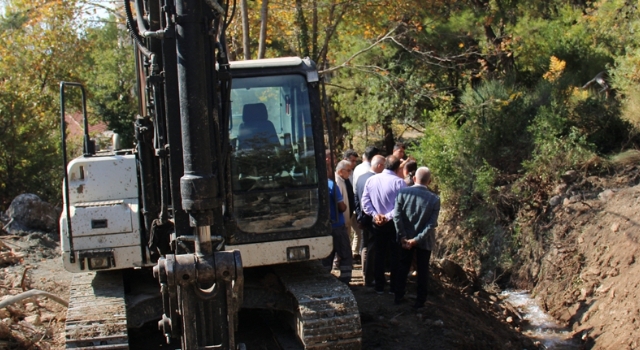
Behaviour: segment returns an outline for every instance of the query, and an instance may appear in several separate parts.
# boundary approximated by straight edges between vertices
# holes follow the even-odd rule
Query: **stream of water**
[[[580,345],[571,339],[571,332],[557,324],[553,318],[544,312],[535,299],[532,298],[529,292],[523,291],[505,290],[501,294],[506,300],[520,311],[524,319],[528,322],[528,326],[524,327],[523,333],[529,337],[540,342],[545,349],[554,350],[573,350],[580,349]]]

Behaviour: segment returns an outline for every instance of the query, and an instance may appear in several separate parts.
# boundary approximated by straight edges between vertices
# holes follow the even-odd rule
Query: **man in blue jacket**
[[[414,308],[422,308],[426,302],[427,292],[429,263],[431,252],[435,244],[435,228],[437,224],[440,208],[440,198],[430,191],[427,187],[431,181],[431,173],[427,167],[420,167],[413,178],[415,185],[400,190],[396,198],[393,218],[401,247],[399,255],[398,278],[396,282],[395,295],[395,304],[403,302],[406,286],[406,278],[412,262],[412,258],[415,252],[417,260],[417,296]]]

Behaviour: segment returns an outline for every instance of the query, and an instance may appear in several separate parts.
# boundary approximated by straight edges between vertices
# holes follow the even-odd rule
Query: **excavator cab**
[[[318,77],[315,65],[311,60],[294,57],[261,60],[230,62],[232,79],[229,137],[232,148],[230,158],[233,195],[233,216],[238,230],[231,241],[264,241],[263,234],[280,232],[281,238],[295,238],[318,223],[320,213],[325,211],[319,204],[323,186],[318,173],[324,173],[322,154],[323,131],[319,109]],[[316,234],[329,230],[316,228]]]

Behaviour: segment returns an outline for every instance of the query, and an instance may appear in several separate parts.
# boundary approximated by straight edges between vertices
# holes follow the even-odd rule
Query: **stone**
[[[554,193],[558,195],[564,194],[566,191],[568,187],[568,185],[564,183],[557,185],[554,190]]]
[[[57,318],[57,315],[53,313],[47,312],[43,312],[41,316],[41,321],[44,322],[49,322]]]
[[[564,198],[563,203],[564,206],[570,205],[572,202],[570,198]]]
[[[615,233],[616,232],[618,232],[620,225],[620,224],[616,222],[611,225],[611,231]]]
[[[31,315],[24,318],[24,321],[34,325],[40,325],[41,323],[40,315],[36,314],[37,315]]]
[[[7,231],[12,234],[18,234],[22,231],[39,230],[49,232],[57,231],[58,227],[58,219],[60,214],[59,210],[50,204],[40,199],[37,195],[28,193],[16,196],[5,213],[11,219],[11,223],[7,225]]]
[[[560,176],[563,181],[567,184],[571,184],[572,183],[578,178],[579,174],[574,170],[569,170],[564,173],[564,174]]]
[[[600,269],[599,269],[596,267],[591,267],[587,269],[586,272],[587,275],[592,275],[599,276],[601,273]]]
[[[460,282],[464,282],[469,281],[464,270],[461,266],[454,262],[450,260],[446,259],[442,259],[440,262],[440,266],[447,277],[452,280],[456,280]]]
[[[579,202],[577,201],[582,201],[583,199],[583,198],[582,194],[578,194],[571,196],[570,199],[572,203]]]
[[[563,197],[559,195],[557,195],[550,198],[549,203],[552,207],[554,207],[562,203]]]
[[[612,285],[607,286],[601,285],[596,289],[596,293],[601,294],[605,294],[610,290],[611,286]]]
[[[608,189],[598,194],[598,198],[603,202],[607,202],[612,199],[615,195],[615,193],[612,189]]]

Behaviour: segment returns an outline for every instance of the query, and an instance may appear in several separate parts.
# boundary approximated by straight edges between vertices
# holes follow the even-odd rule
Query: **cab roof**
[[[298,57],[283,57],[281,58],[273,58],[254,60],[232,61],[231,60],[230,64],[231,69],[264,68],[275,67],[281,67],[298,66],[302,64],[303,60]]]

